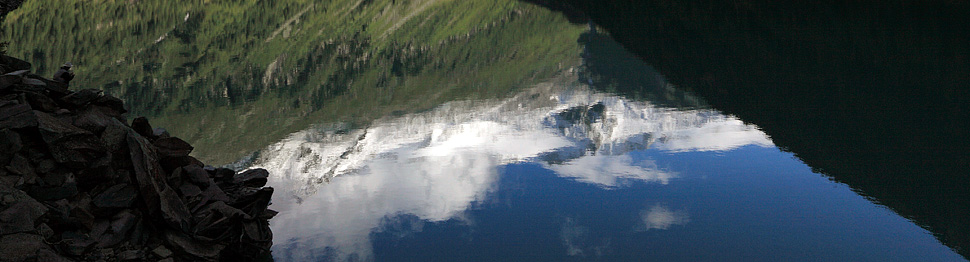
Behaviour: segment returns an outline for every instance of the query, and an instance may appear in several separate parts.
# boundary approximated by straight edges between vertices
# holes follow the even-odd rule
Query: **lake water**
[[[963,259],[919,226],[853,192],[848,186],[830,181],[773,144],[765,133],[735,118],[707,109],[682,110],[593,91],[574,77],[564,76],[562,81],[533,87],[507,100],[449,102],[430,111],[380,119],[359,130],[328,126],[298,132],[262,152],[255,166],[275,171],[270,184],[277,189],[273,207],[282,213],[272,220],[275,258],[280,261],[355,260],[451,261],[462,260],[513,261],[565,261],[569,260],[652,261],[958,261]]]
[[[813,151],[789,152],[776,146],[771,133],[716,108],[686,87],[680,87],[612,39],[609,33],[593,23],[573,21],[557,12],[519,1],[336,0],[323,3],[295,0],[172,4],[159,0],[68,5],[32,0],[6,18],[3,35],[12,39],[10,52],[33,62],[38,73],[45,74],[68,59],[74,62],[78,77],[72,84],[99,87],[128,101],[133,115],[144,115],[197,147],[192,155],[208,163],[242,169],[260,167],[271,171],[269,185],[276,189],[271,208],[281,213],[270,221],[274,236],[273,258],[277,261],[964,261],[967,218],[963,204],[968,186],[948,186],[948,201],[922,201],[934,188],[908,189],[906,179],[853,178],[852,166],[823,174],[800,159]],[[848,153],[822,159],[841,163],[869,159]],[[805,140],[841,141],[842,137],[806,133]]]

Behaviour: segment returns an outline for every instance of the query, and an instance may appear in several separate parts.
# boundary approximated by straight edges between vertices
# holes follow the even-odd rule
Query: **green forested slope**
[[[342,121],[356,124],[394,112],[422,110],[450,100],[497,97],[550,76],[565,66],[578,64],[580,48],[576,42],[585,27],[572,25],[559,15],[532,5],[511,1],[388,0],[280,1],[163,1],[159,0],[117,1],[66,0],[62,1],[28,1],[19,9],[7,15],[1,40],[10,42],[9,53],[34,63],[34,71],[47,76],[63,62],[73,61],[78,76],[71,86],[101,88],[128,101],[133,115],[148,115],[155,126],[165,127],[197,147],[194,155],[207,162],[228,163],[311,124]]]

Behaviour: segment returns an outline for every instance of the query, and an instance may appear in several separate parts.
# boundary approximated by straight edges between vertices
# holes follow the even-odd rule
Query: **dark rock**
[[[146,223],[144,219],[138,219],[135,226],[132,230],[128,239],[128,242],[134,245],[140,246],[145,244],[150,233],[152,237],[158,236],[157,230],[153,230],[149,231],[146,227]],[[155,224],[152,224],[152,227],[155,228]]]
[[[229,182],[233,181],[233,178],[235,174],[235,171],[231,169],[225,168],[216,168],[214,171],[210,172],[211,176],[217,181],[227,181]]]
[[[164,235],[165,239],[169,247],[175,248],[175,251],[188,255],[193,259],[190,260],[203,261],[215,261],[226,246],[224,244],[214,243],[210,241],[205,241],[194,239],[180,232],[166,231]]]
[[[105,223],[98,225],[103,226],[107,225],[107,227],[102,230],[99,226],[98,230],[104,232],[98,236],[97,247],[112,247],[117,245],[128,239],[134,229],[138,226],[139,220],[138,216],[129,211],[125,210],[115,215],[110,223]]]
[[[122,151],[127,147],[126,143],[127,139],[127,135],[130,129],[125,124],[121,122],[116,120],[112,120],[105,126],[105,130],[101,134],[101,138],[104,142],[108,151],[113,152],[117,152]]]
[[[271,209],[266,209],[261,215],[259,218],[263,220],[267,220],[271,219],[277,215],[278,215],[279,212]]]
[[[112,232],[119,233],[126,233],[130,231],[136,224],[138,216],[129,211],[125,210],[116,215],[114,219],[111,223],[111,228]]]
[[[54,250],[48,248],[46,249],[41,249],[36,252],[34,261],[55,262],[70,262],[73,261],[60,255],[54,252]]]
[[[23,180],[23,185],[32,186],[38,184],[40,180],[38,176],[35,174],[27,174],[29,175],[20,176]],[[22,188],[19,184],[17,188]]]
[[[156,154],[150,144],[144,138],[129,132],[127,141],[132,162],[134,169],[135,179],[138,185],[141,196],[148,208],[150,215],[158,215],[167,223],[174,228],[187,229],[189,226],[189,211],[181,201],[176,192],[167,185],[161,168],[158,163]]]
[[[47,96],[36,92],[24,92],[28,103],[34,110],[38,110],[50,113],[57,111],[59,107],[55,101]]]
[[[60,246],[61,250],[73,256],[79,256],[83,254],[90,248],[94,246],[95,241],[85,234],[80,233],[71,231],[68,231],[61,234],[61,239]]]
[[[209,187],[203,187],[204,189],[201,194],[205,200],[201,203],[207,203],[207,201],[220,201],[227,202],[232,200],[228,196],[212,179],[209,179]]]
[[[53,186],[60,186],[64,184],[69,181],[75,181],[73,174],[65,171],[58,172],[50,172],[39,177],[44,181],[44,185]]]
[[[69,202],[70,208],[70,212],[69,219],[73,224],[83,228],[89,230],[93,227],[96,219],[93,212],[93,207],[91,199],[86,193],[81,193],[80,196],[75,198]]]
[[[268,226],[268,222],[261,220],[248,220],[242,222],[241,227],[242,230],[236,240],[231,243],[223,254],[223,259],[228,260],[254,260],[259,257],[268,255],[272,246],[272,239],[273,235]]]
[[[35,170],[31,165],[28,159],[20,154],[15,154],[10,160],[9,164],[6,166],[6,170],[10,171],[11,173],[16,174],[22,176],[30,176],[35,174]]]
[[[49,185],[38,185],[29,187],[27,191],[30,196],[43,201],[49,201],[65,199],[77,195],[79,191],[78,191],[76,183],[73,179],[73,176],[69,176],[70,179],[64,182],[60,185],[53,186]]]
[[[54,158],[57,162],[66,164],[73,168],[82,168],[96,159],[104,156],[107,152],[104,143],[96,136],[90,132],[73,126],[40,111],[34,111],[38,124],[38,128],[44,141]]]
[[[251,241],[246,241],[247,243],[259,245],[260,248],[268,250],[271,246],[272,240],[272,234],[267,224],[264,225],[265,221],[250,220],[243,223],[243,230],[245,238],[247,238]],[[250,253],[254,250],[245,251],[239,250],[236,252],[245,252]],[[252,256],[258,255],[258,253],[253,253]]]
[[[159,156],[163,158],[188,156],[194,148],[189,144],[183,140],[176,137],[167,137],[163,138],[158,138],[152,143],[157,147]]]
[[[48,208],[27,195],[25,192],[7,185],[0,184],[0,204],[7,207],[0,212],[0,235],[4,235],[8,234],[33,230],[35,222],[42,216],[48,212]]]
[[[269,174],[267,170],[260,168],[252,169],[240,173],[234,176],[233,183],[242,185],[250,187],[261,187],[265,185],[267,181]]]
[[[182,156],[180,157],[170,157],[161,159],[161,164],[164,170],[168,172],[172,172],[176,169],[181,167],[190,166],[200,167],[203,166],[203,163],[197,159],[191,156]]]
[[[30,74],[30,70],[13,70],[15,71],[8,72],[3,75],[11,76],[15,76],[23,78]]]
[[[101,97],[91,102],[92,104],[102,106],[110,109],[120,115],[129,112],[125,108],[124,103],[121,99],[111,96],[106,95]]]
[[[116,169],[115,172],[115,182],[118,183],[125,183],[135,185],[138,183],[134,180],[133,172],[130,169],[130,165],[129,167]],[[129,159],[129,161],[125,163],[131,163]]]
[[[175,188],[179,187],[184,184],[183,181],[184,181],[183,176],[184,171],[180,166],[168,174],[167,180],[169,184],[169,186]]]
[[[53,229],[45,223],[42,223],[35,227],[37,228],[36,229],[37,233],[44,237],[46,239],[51,239],[55,234]]]
[[[20,59],[4,55],[0,55],[0,64],[4,65],[5,67],[9,68],[10,71],[29,70],[32,68],[30,63]]]
[[[105,242],[100,240],[105,233],[110,233],[108,230],[111,225],[110,221],[106,219],[96,219],[89,233],[90,236],[96,239],[100,242]]]
[[[0,212],[0,235],[19,233],[31,232],[35,230],[34,221],[44,213],[33,214],[28,203],[20,202],[12,205]]]
[[[268,254],[272,239],[267,220],[278,213],[267,208],[273,189],[263,187],[268,177],[267,170],[257,169],[238,174],[232,169],[210,167],[189,155],[194,148],[184,140],[174,137],[163,128],[153,129],[146,118],[140,117],[126,125],[126,107],[121,99],[105,95],[98,89],[86,89],[75,92],[67,89],[67,84],[31,74],[27,63],[4,56],[0,58],[0,120],[0,190],[0,261],[69,261],[58,254],[71,255],[73,259],[87,261],[155,260],[184,261],[251,260]]]
[[[118,259],[124,261],[142,261],[144,258],[144,252],[140,250],[129,250],[119,253],[117,256]]]
[[[75,172],[75,181],[77,182],[79,190],[88,192],[97,187],[103,185],[109,185],[114,183],[118,176],[114,169],[109,164],[111,163],[101,164],[95,163],[91,165],[101,165],[96,167],[91,167]],[[105,157],[100,160],[109,160],[111,157]]]
[[[3,90],[11,87],[22,82],[22,77],[15,76],[11,75],[0,75],[0,90]]]
[[[201,168],[194,166],[186,166],[182,167],[183,171],[183,176],[187,181],[199,186],[204,189],[208,187],[210,183],[210,179],[207,172]]]
[[[0,104],[0,129],[5,129],[9,128],[14,129],[37,126],[39,122],[29,106],[25,104],[18,104],[14,102],[6,101],[2,101]]]
[[[152,139],[154,138],[153,134],[153,130],[147,118],[143,117],[139,117],[132,120],[131,127],[136,133],[146,138]]]
[[[71,222],[69,218],[71,214],[72,207],[69,201],[65,199],[62,199],[54,201],[49,201],[44,203],[47,208],[48,206],[47,223],[53,228],[65,228],[76,227],[76,224]]]
[[[243,187],[231,193],[232,201],[228,203],[234,207],[238,208],[247,214],[253,217],[260,217],[266,210],[270,202],[274,189],[270,187],[258,188]]]
[[[159,257],[164,258],[166,258],[172,256],[173,252],[171,251],[163,245],[161,245],[154,249],[153,249],[152,253]]]
[[[37,162],[37,166],[35,169],[36,172],[44,174],[50,173],[54,171],[56,167],[57,167],[55,162],[51,159],[43,159]]]
[[[23,104],[17,99],[19,98],[21,94],[17,93],[12,93],[14,94],[8,94],[0,96],[0,100],[1,104],[8,102],[9,102],[17,104]]]
[[[111,187],[94,197],[93,204],[98,207],[107,208],[127,208],[132,206],[137,197],[137,192],[135,188],[127,184],[118,184]]]
[[[29,259],[35,259],[38,253],[45,252],[53,252],[51,248],[44,242],[44,238],[38,234],[20,233],[16,234],[12,234],[0,236],[0,257],[4,261],[29,261]]]
[[[24,84],[36,87],[42,87],[46,86],[46,83],[45,82],[35,78],[27,77],[23,79]],[[38,90],[40,89],[36,89],[34,90]]]
[[[67,95],[74,93],[73,91],[68,90],[67,84],[42,78],[43,79],[39,79],[47,85],[43,87],[47,92],[48,96],[56,100],[61,98]]]
[[[110,125],[113,119],[118,119],[119,115],[111,115],[115,113],[106,108],[98,106],[89,106],[78,110],[77,114],[73,117],[73,125],[80,128],[95,134],[101,134],[109,124]]]
[[[10,159],[13,157],[16,152],[22,149],[23,145],[21,141],[21,136],[17,133],[8,129],[0,130],[0,164],[9,163]]]
[[[23,74],[27,72],[24,70],[17,71],[0,75],[0,90],[6,89],[11,87],[15,85],[23,83]]]
[[[223,202],[214,202],[202,207],[195,215],[197,223],[192,232],[199,236],[214,240],[223,241],[229,239],[237,239],[240,232],[241,234],[240,226],[244,220],[249,220],[252,218],[239,210],[228,205]]]
[[[154,128],[153,131],[153,135],[160,138],[164,138],[171,137],[170,133],[165,129],[163,128]]]
[[[0,175],[0,184],[8,185],[13,186],[18,188],[23,186],[25,181],[24,178],[18,175]]]
[[[103,91],[99,89],[84,89],[79,91],[78,91],[60,98],[63,103],[76,107],[84,106],[85,105],[100,98],[103,94]]]
[[[201,194],[202,190],[197,186],[192,184],[184,184],[179,187],[179,189],[182,194],[182,196],[189,197],[193,197],[198,195]]]

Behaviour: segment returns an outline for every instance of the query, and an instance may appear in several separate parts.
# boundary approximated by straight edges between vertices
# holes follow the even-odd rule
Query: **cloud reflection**
[[[620,97],[592,92],[582,87],[547,85],[533,88],[507,100],[451,102],[428,112],[378,120],[368,128],[353,130],[338,126],[323,126],[299,132],[259,153],[253,165],[274,171],[270,184],[278,189],[273,208],[282,212],[270,222],[274,232],[274,255],[278,261],[369,259],[373,257],[370,234],[395,217],[406,214],[428,222],[438,222],[461,218],[466,210],[485,200],[497,184],[499,166],[517,162],[537,162],[561,176],[607,188],[619,187],[635,181],[666,184],[676,178],[676,174],[661,170],[649,159],[636,159],[625,153],[652,148],[674,152],[696,150],[725,150],[749,144],[768,146],[772,144],[762,132],[735,119],[710,110],[680,110],[656,107],[646,102],[633,102]],[[686,214],[657,206],[642,214],[645,229],[664,229],[688,222]]]
[[[644,160],[639,163],[634,163],[633,158],[628,155],[611,156],[607,155],[590,156],[582,157],[566,163],[557,165],[547,165],[547,168],[554,171],[560,176],[565,177],[574,178],[582,182],[600,185],[606,187],[617,187],[633,181],[652,182],[667,184],[676,174],[659,170],[652,160]]]
[[[610,251],[611,243],[611,238],[597,238],[592,235],[588,227],[580,225],[574,218],[566,218],[559,233],[567,252],[567,255],[571,256],[586,257],[601,257]]]
[[[641,210],[640,215],[642,224],[638,225],[637,231],[647,231],[653,229],[666,230],[673,226],[684,225],[690,222],[688,214],[684,211],[673,211],[661,205],[658,204],[647,210]]]

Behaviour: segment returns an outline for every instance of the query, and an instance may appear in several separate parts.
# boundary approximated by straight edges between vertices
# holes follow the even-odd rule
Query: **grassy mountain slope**
[[[536,6],[513,1],[383,0],[337,0],[324,3],[297,0],[275,1],[88,1],[30,1],[7,17],[3,39],[13,39],[9,51],[34,63],[36,72],[50,75],[62,62],[73,61],[78,76],[71,84],[77,87],[99,87],[130,102],[132,114],[150,116],[154,125],[165,127],[197,147],[195,155],[206,162],[227,163],[312,124],[341,121],[356,124],[394,112],[426,109],[450,100],[496,97],[554,74],[565,66],[578,64],[580,48],[576,42],[585,27],[572,25],[561,16]]]

